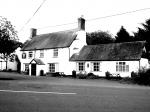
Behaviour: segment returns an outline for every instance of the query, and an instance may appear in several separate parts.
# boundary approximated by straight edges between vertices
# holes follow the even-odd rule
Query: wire
[[[51,27],[55,27],[67,25],[74,24],[78,22],[73,22],[71,23],[59,24],[57,25],[49,26],[38,28],[36,29],[43,29]]]
[[[142,8],[144,9],[140,9],[132,11],[125,12],[111,15],[105,16],[100,17],[91,19],[87,19],[86,22],[91,21],[102,19],[113,17],[123,15],[137,12],[141,11],[150,10],[150,8]],[[74,24],[78,22],[73,22],[71,23],[61,24],[52,26],[48,26],[39,28],[36,29],[43,29],[51,27],[55,27],[67,25]]]
[[[24,28],[32,19],[42,6],[45,2],[47,0],[43,0],[43,1],[33,14],[27,21],[24,26],[20,29],[21,32]]]
[[[86,20],[88,21],[92,21],[95,20],[108,18],[111,17],[123,15],[137,12],[141,11],[150,10],[150,8],[142,8],[144,9],[140,9],[132,11],[125,12],[111,15],[101,17],[90,19]]]

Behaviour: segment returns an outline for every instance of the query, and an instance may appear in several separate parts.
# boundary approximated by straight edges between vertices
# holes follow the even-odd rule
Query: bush
[[[87,75],[88,77],[93,76],[95,75],[92,73],[88,73]]]
[[[1,70],[4,72],[7,72],[7,70],[5,69]]]
[[[87,76],[88,79],[96,79],[101,78],[99,76],[92,73],[88,73]]]
[[[135,83],[143,85],[150,85],[150,69],[148,70],[143,69],[141,70],[137,73],[131,73],[131,77]]]
[[[8,69],[8,72],[12,72],[12,69]]]
[[[59,72],[51,73],[50,74],[48,71],[47,76],[56,77],[60,77],[60,76]]]
[[[79,73],[78,75],[77,73],[77,78],[82,79],[86,79],[87,78],[87,74]]]
[[[133,79],[137,77],[138,75],[139,74],[132,71],[131,74],[131,78],[133,78]]]
[[[106,79],[110,79],[111,75],[111,73],[107,71],[105,74],[106,78]]]
[[[83,73],[79,73],[78,75],[77,73],[77,78],[80,79],[96,79],[101,78],[99,76],[92,73],[87,73],[89,74]]]

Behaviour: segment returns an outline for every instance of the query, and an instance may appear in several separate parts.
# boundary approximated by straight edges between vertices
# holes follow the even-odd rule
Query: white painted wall
[[[16,61],[12,62],[8,61],[7,66],[8,64],[7,69],[9,70],[10,69],[14,71],[18,70],[17,69],[17,62]]]
[[[18,56],[21,62],[21,70],[22,72],[25,71],[25,65],[23,64],[28,63],[30,63],[34,57],[30,58],[28,58],[28,55],[29,51],[20,51],[20,53],[18,53]],[[23,52],[26,53],[26,59],[22,59],[22,54]]]
[[[36,53],[35,58],[40,59],[44,62],[45,65],[38,65],[37,68],[37,75],[39,75],[41,69],[44,70],[44,73],[49,72],[49,63],[58,63],[57,73],[58,72],[63,72],[68,75],[70,75],[72,72],[73,68],[72,64],[69,64],[72,62],[69,62],[69,58],[70,54],[69,56],[70,49],[68,48],[59,48],[58,51],[58,57],[54,57],[53,54],[53,49],[50,49],[44,50],[44,58],[40,58],[40,50],[38,50],[35,52],[33,53]],[[30,63],[34,57],[29,59],[28,56],[28,52],[30,51],[25,51],[26,55],[27,53],[27,58],[25,59],[21,59],[21,66],[22,64],[21,70],[23,71],[25,70],[24,63]],[[29,68],[30,70],[31,71],[31,67]],[[29,73],[31,74],[31,72]]]
[[[46,66],[42,65],[36,65],[36,76],[40,76],[41,74],[41,70],[44,70],[44,67]],[[31,77],[31,63],[29,66],[29,74]]]
[[[141,69],[141,67],[145,67],[149,68],[149,64],[147,59],[143,59],[143,58],[139,61],[99,61],[100,63],[100,70],[101,71],[97,72],[92,71],[92,62],[85,62],[85,72],[88,73],[94,73],[95,75],[102,76],[102,77],[106,75],[105,74],[107,71],[113,74],[119,73],[121,77],[131,77],[131,72],[138,72],[139,68],[139,65]],[[125,62],[127,66],[128,64],[129,66],[129,72],[116,72],[116,62]],[[77,65],[78,64],[74,65],[74,66],[76,70],[78,74],[80,72],[78,71],[77,70]]]
[[[42,69],[45,73],[44,69],[45,65],[37,65],[37,72],[36,70],[37,74],[36,72],[37,76],[40,76],[41,75],[41,71]]]
[[[0,70],[2,70],[6,69],[6,62],[4,61],[0,61]]]
[[[77,53],[81,50],[84,45],[86,45],[86,32],[84,31],[78,31],[77,34],[76,41],[75,39],[70,47],[70,56],[71,56],[75,53]]]
[[[7,62],[7,70],[11,69],[11,70],[16,71],[17,70],[17,63],[14,58],[14,61],[12,62],[9,61],[9,58]],[[5,61],[2,59],[0,60],[0,70],[5,70],[6,69],[6,61]],[[14,57],[15,58],[15,57]]]
[[[150,65],[148,59],[144,58],[141,58],[140,63],[141,68],[145,68],[146,69],[150,68]]]
[[[39,75],[39,71],[41,70],[41,67],[43,71],[44,69],[44,73],[49,72],[49,63],[58,63],[57,73],[58,72],[64,72],[64,74],[69,75],[71,75],[73,70],[74,70],[74,65],[75,63],[69,61],[69,58],[73,55],[71,54],[78,53],[85,44],[86,46],[86,32],[84,31],[77,31],[79,32],[75,32],[77,33],[77,37],[75,38],[78,38],[74,41],[73,42],[70,47],[66,48],[58,48],[58,57],[53,57],[53,49],[45,49],[44,52],[44,58],[41,58],[40,55],[40,50],[33,51],[33,56],[32,58],[28,58],[29,52],[30,51],[21,51],[19,58],[20,58],[21,62],[21,71],[24,71],[25,69],[24,64],[26,63],[30,63],[33,58],[41,59],[44,63],[45,64],[44,66],[40,65],[38,65],[37,70],[37,75]],[[26,59],[22,59],[22,54],[23,52],[26,53]],[[74,49],[74,48],[78,48],[79,49]],[[31,68],[32,67],[28,68],[31,69]]]

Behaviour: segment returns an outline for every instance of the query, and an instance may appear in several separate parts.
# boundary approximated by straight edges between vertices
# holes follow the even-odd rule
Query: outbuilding
[[[75,62],[76,64],[76,66],[74,67],[77,73],[85,73],[83,74],[93,73],[96,75],[101,76],[105,76],[106,74],[106,72],[108,72],[114,75],[119,75],[122,77],[131,77],[131,73],[134,72],[138,72],[139,70],[144,68],[145,69],[149,68],[149,62],[145,55],[146,53],[145,45],[145,41],[137,41],[135,42],[116,43],[107,44],[93,45],[88,45],[84,46],[78,54],[77,53],[72,55],[70,59],[70,61]]]

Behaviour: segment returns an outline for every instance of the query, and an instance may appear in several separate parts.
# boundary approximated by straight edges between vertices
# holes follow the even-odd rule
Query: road
[[[37,77],[21,76],[18,74],[0,73],[0,112],[150,112],[150,87],[141,86],[135,85],[123,84],[113,81],[101,80],[103,79],[95,80],[83,80],[67,78],[42,77]]]

